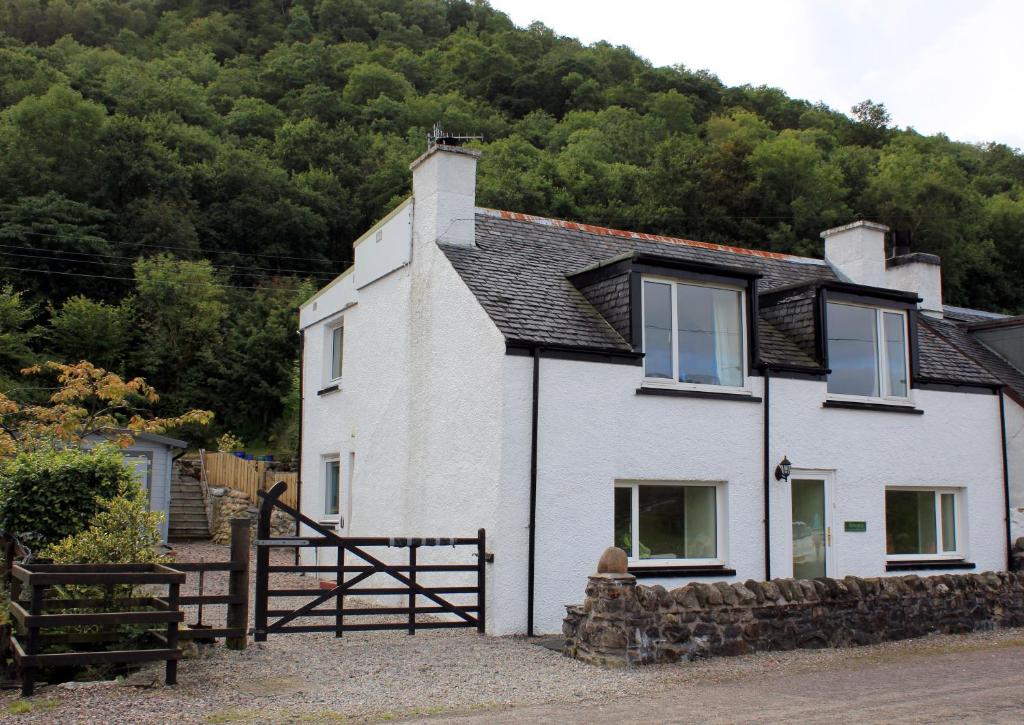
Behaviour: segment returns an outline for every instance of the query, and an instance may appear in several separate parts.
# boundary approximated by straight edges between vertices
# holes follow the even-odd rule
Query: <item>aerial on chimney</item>
[[[897,230],[893,232],[893,257],[898,257],[910,254],[911,248],[912,233],[908,230]]]
[[[427,145],[428,151],[438,145],[453,146],[457,147],[462,146],[465,142],[473,140],[483,140],[483,136],[462,135],[449,133],[444,130],[440,122],[436,122],[431,131],[427,135]]]

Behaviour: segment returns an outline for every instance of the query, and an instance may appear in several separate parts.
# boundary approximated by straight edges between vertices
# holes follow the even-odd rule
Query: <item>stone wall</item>
[[[229,544],[231,535],[231,518],[249,518],[251,523],[251,540],[255,541],[255,533],[258,516],[258,509],[243,492],[228,488],[212,487],[209,490],[212,507],[212,516],[211,537],[213,542],[219,544]],[[295,520],[283,511],[276,509],[271,514],[271,535],[277,537],[293,536],[295,531]]]
[[[591,576],[583,604],[569,607],[563,628],[566,639],[566,654],[596,665],[619,666],[675,662],[719,655],[740,655],[758,651],[862,645],[938,633],[958,633],[1024,625],[1024,573],[989,573],[960,575],[799,580],[778,579],[767,582],[692,584],[670,591],[661,586],[637,586],[635,577],[625,573],[601,573]]]
[[[1016,540],[1011,551],[1010,564],[1011,571],[1024,572],[1024,537],[1021,537],[1016,539]]]

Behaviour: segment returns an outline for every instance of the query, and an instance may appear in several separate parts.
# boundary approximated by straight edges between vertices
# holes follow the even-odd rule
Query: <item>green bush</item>
[[[166,559],[156,551],[162,540],[159,527],[163,517],[163,513],[148,511],[144,494],[140,486],[132,481],[122,487],[117,496],[99,501],[100,509],[91,520],[87,528],[48,546],[42,552],[42,556],[60,564],[119,563],[156,563]]]
[[[101,500],[115,497],[129,485],[140,488],[131,470],[125,465],[122,453],[113,446],[101,446],[91,451],[73,449],[24,452],[0,464],[0,528],[36,546],[53,543],[84,530],[101,508]]]

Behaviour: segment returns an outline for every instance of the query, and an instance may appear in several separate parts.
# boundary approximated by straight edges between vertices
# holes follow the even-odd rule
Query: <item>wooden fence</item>
[[[211,486],[231,488],[245,493],[254,504],[258,503],[257,491],[268,491],[277,481],[283,481],[289,485],[281,501],[297,509],[298,474],[293,472],[280,472],[268,470],[266,462],[245,460],[224,452],[201,452],[207,484]]]

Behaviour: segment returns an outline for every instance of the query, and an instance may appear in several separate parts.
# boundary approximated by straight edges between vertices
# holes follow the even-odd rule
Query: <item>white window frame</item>
[[[677,566],[723,566],[726,561],[726,543],[727,509],[725,497],[726,484],[722,481],[707,481],[630,480],[615,482],[614,489],[632,489],[631,508],[631,539],[633,551],[627,553],[628,564],[635,568]],[[640,486],[661,486],[677,488],[688,487],[711,487],[715,488],[716,542],[717,558],[706,558],[642,559],[636,556],[636,546],[639,539],[639,490]],[[613,493],[613,535],[614,539],[614,491]]]
[[[747,289],[741,284],[732,285],[659,276],[644,275],[641,279],[640,293],[642,350],[647,351],[644,284],[648,282],[668,284],[671,291],[670,302],[672,323],[672,379],[647,377],[645,363],[642,384],[645,387],[732,393],[740,395],[752,395],[752,391],[747,387],[748,372],[749,339],[747,313]],[[677,336],[678,321],[677,290],[678,285],[713,288],[739,292],[741,331],[741,373],[743,384],[739,386],[679,382],[679,348]]]
[[[323,351],[322,355],[323,363],[323,387],[334,385],[340,386],[344,373],[345,364],[344,359],[345,336],[344,332],[345,324],[344,317],[340,317],[324,323]],[[335,377],[333,367],[334,339],[335,331],[342,328],[342,346],[341,375]]]
[[[322,520],[327,521],[337,521],[340,519],[342,507],[342,488],[344,484],[340,454],[330,454],[321,457],[321,473],[323,484],[322,491],[321,512]],[[338,468],[338,496],[337,507],[338,511],[334,513],[328,513],[328,497],[327,472],[328,466],[332,463],[337,464]]]
[[[892,485],[885,487],[885,492],[894,491],[901,491],[921,493],[926,492],[933,493],[936,519],[936,544],[937,552],[933,554],[889,554],[887,544],[885,548],[887,561],[941,561],[965,559],[964,534],[964,489],[947,486],[910,486]],[[943,541],[941,499],[941,494],[952,494],[954,498],[954,534],[956,541],[956,551],[943,551],[944,545]],[[883,513],[883,525],[885,529],[885,542],[888,538],[887,515]],[[887,513],[887,501],[883,501],[883,511]]]
[[[841,401],[869,402],[913,406],[910,396],[911,386],[911,377],[909,353],[910,335],[906,310],[896,309],[852,302],[844,301],[826,301],[826,318],[828,305],[842,305],[870,309],[875,312],[875,324],[877,344],[876,363],[876,380],[881,396],[848,394],[827,392],[827,399]],[[906,375],[906,394],[902,396],[894,395],[888,390],[888,351],[885,343],[884,318],[885,313],[897,314],[902,317],[904,336],[903,356]],[[825,339],[826,349],[829,341]]]

